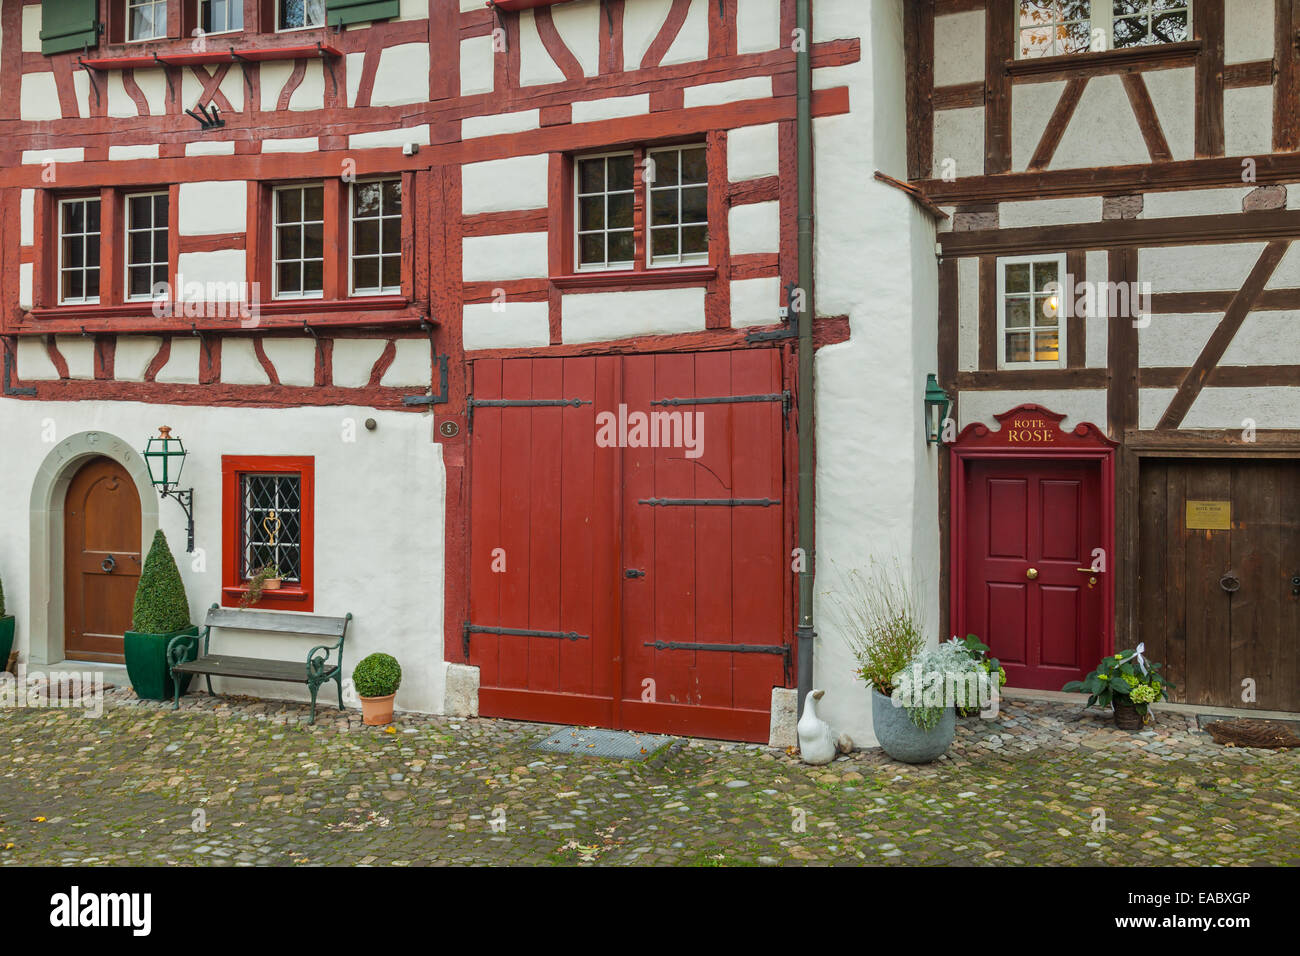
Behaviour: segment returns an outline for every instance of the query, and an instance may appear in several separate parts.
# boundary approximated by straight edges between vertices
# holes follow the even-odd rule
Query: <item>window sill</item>
[[[282,587],[276,591],[264,590],[262,598],[255,604],[250,606],[257,609],[312,611],[312,596],[310,591],[295,587]],[[244,586],[224,586],[222,590],[222,606],[237,606],[248,592],[248,588]]]
[[[399,295],[328,299],[275,300],[249,306],[249,315],[240,315],[240,303],[211,303],[204,309],[211,317],[191,317],[184,314],[185,304],[178,304],[172,317],[154,315],[154,301],[138,301],[117,305],[98,304],[36,308],[24,313],[18,327],[12,330],[17,335],[123,332],[174,334],[209,331],[237,331],[241,329],[269,329],[350,327],[372,325],[414,325],[430,321],[426,307]]]
[[[1074,75],[1080,72],[1124,72],[1142,68],[1149,68],[1158,63],[1168,67],[1193,63],[1203,48],[1203,40],[1192,40],[1184,42],[1126,48],[1114,50],[1008,60],[1005,67],[1011,77],[1031,77],[1049,79],[1064,75]]]
[[[550,277],[550,281],[558,288],[564,290],[601,290],[611,286],[624,287],[661,287],[699,285],[714,280],[718,274],[715,266],[691,266],[690,267],[654,268],[634,271],[630,270],[590,271]]]
[[[293,40],[297,45],[286,45],[287,38],[277,34],[248,34],[240,39],[238,47],[233,44],[239,31],[218,35],[226,38],[221,49],[210,49],[195,53],[189,39],[142,40],[102,46],[102,56],[78,57],[82,66],[96,70],[130,69],[157,66],[185,66],[211,63],[294,59],[342,56],[341,52],[330,45],[331,33],[323,28],[307,28],[296,31]]]

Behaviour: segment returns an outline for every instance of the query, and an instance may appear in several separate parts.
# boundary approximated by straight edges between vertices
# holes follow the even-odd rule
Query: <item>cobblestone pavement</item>
[[[877,750],[859,751],[824,768],[806,767],[786,753],[755,745],[680,739],[642,764],[536,752],[531,748],[555,728],[518,722],[402,715],[391,729],[362,727],[357,713],[324,709],[315,729],[305,726],[306,708],[293,703],[190,695],[179,714],[110,689],[102,717],[70,709],[0,708],[0,866],[24,864],[580,864],[778,865],[824,863],[938,864],[1077,863],[1300,865],[1300,752],[1220,748],[1185,715],[1160,714],[1153,729],[1137,736],[1115,730],[1106,715],[1056,703],[1007,701],[998,720],[960,720],[957,740],[945,759],[923,768],[894,763]]]

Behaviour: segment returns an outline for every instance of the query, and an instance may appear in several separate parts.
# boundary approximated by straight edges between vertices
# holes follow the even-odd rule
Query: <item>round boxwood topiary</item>
[[[156,533],[139,579],[133,607],[132,630],[137,633],[170,634],[191,628],[190,611],[182,579],[163,532],[160,528]]]
[[[401,683],[401,669],[397,660],[390,655],[383,653],[372,653],[357,664],[352,675],[354,687],[360,697],[385,697],[396,693]]]

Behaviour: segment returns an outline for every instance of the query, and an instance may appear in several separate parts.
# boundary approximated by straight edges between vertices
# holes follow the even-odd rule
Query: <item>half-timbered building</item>
[[[799,680],[798,629],[836,722],[869,741],[868,707],[842,642],[812,635],[812,548],[811,370],[816,349],[818,549],[824,567],[856,568],[878,553],[922,569],[938,569],[937,453],[925,442],[921,396],[935,361],[933,217],[906,179],[903,4],[826,0],[790,0],[6,0],[0,3],[0,339],[3,343],[0,456],[0,565],[25,662],[119,661],[141,558],[155,528],[167,529],[195,609],[240,603],[256,570],[275,563],[285,583],[259,603],[273,612],[353,613],[346,665],[372,650],[395,653],[405,672],[399,706],[767,740],[774,697],[787,708]],[[164,425],[188,450],[180,489],[193,489],[193,552],[183,510],[154,490],[141,451]],[[221,679],[218,689],[289,695],[294,688]]]
[[[1300,710],[1300,208],[1300,6],[1288,0],[1082,0],[920,0],[908,4],[908,162],[910,180],[951,217],[940,226],[939,380],[955,397],[959,428],[945,450],[942,501],[948,631],[988,637],[1014,685],[1053,689],[1091,669],[1100,654],[1142,643],[1177,685],[1176,700],[1205,704]]]

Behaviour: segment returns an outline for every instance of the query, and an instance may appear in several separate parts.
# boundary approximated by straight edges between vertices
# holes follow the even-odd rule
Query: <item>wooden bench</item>
[[[179,635],[168,642],[167,657],[175,689],[174,709],[178,709],[183,675],[203,675],[212,694],[211,676],[216,676],[299,683],[306,685],[311,695],[311,725],[315,722],[317,693],[320,687],[331,680],[337,684],[339,708],[343,710],[342,679],[342,656],[346,631],[352,616],[334,617],[303,614],[288,615],[224,608],[215,604],[207,611],[201,635]],[[308,653],[305,663],[213,654],[210,649],[211,634],[213,627],[268,633],[337,638],[337,643],[316,645]],[[202,653],[198,654],[200,637],[202,641]],[[334,662],[330,661],[330,653],[335,653]]]

